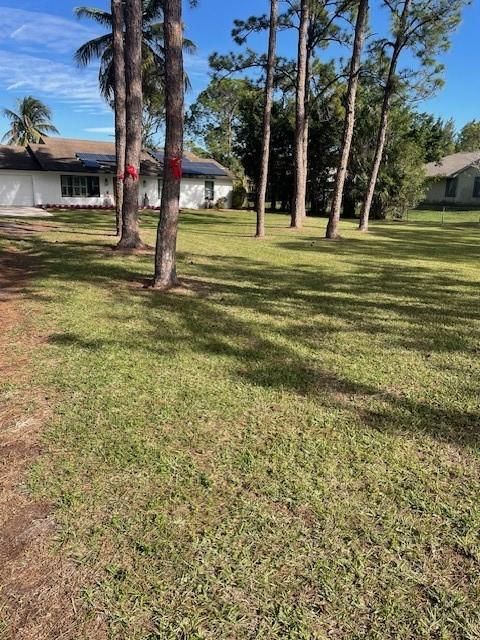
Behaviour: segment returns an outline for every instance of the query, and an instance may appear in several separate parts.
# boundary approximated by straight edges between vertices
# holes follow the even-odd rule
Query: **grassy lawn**
[[[343,223],[341,243],[322,241],[325,220],[310,220],[300,235],[286,229],[287,218],[275,214],[268,218],[270,237],[264,242],[252,240],[253,216],[247,213],[184,212],[179,240],[179,271],[186,288],[173,294],[152,293],[141,286],[152,270],[152,255],[122,256],[107,249],[113,243],[109,213],[68,212],[45,222],[45,232],[15,243],[33,255],[37,272],[27,305],[50,337],[37,353],[35,383],[51,389],[58,402],[46,432],[47,449],[30,475],[30,490],[54,502],[59,526],[56,552],[71,557],[92,575],[82,594],[93,615],[104,615],[112,637],[133,640],[413,639],[479,639],[480,481],[478,447],[480,407],[480,228],[477,214],[454,214],[453,222],[441,226],[431,212],[412,215],[408,223],[373,223],[370,235],[359,235],[353,223]],[[143,238],[153,244],[157,216],[143,214]]]
[[[461,211],[447,210],[443,212],[439,210],[422,210],[418,209],[408,213],[408,222],[420,222],[424,224],[445,225],[449,226],[454,225],[463,226],[468,223],[477,224],[480,228],[480,210]]]

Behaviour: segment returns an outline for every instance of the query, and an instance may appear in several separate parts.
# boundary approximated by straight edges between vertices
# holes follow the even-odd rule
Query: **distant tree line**
[[[216,53],[209,59],[215,77],[187,114],[187,133],[191,141],[229,166],[239,177],[248,176],[257,215],[257,236],[264,236],[264,203],[291,213],[291,227],[300,229],[306,212],[330,214],[326,237],[337,238],[340,215],[359,215],[361,230],[367,231],[370,216],[383,217],[390,213],[400,215],[423,196],[423,165],[456,150],[480,148],[480,123],[470,122],[456,138],[453,122],[418,111],[417,102],[434,94],[442,85],[443,66],[438,62],[439,55],[449,47],[451,34],[459,23],[463,7],[469,4],[468,0],[384,0],[374,3],[364,0],[293,0],[280,4],[271,0],[271,14],[235,21],[232,37],[242,49],[225,55]],[[296,60],[288,60],[274,54],[275,35],[287,29],[297,33],[298,48]],[[390,19],[390,31],[380,36],[371,33],[368,26],[372,5],[386,11]],[[269,55],[260,54],[248,47],[249,37],[263,31],[269,31]],[[332,42],[351,54],[348,60],[327,57]]]
[[[257,188],[255,181],[262,155],[263,91],[253,80],[229,79],[213,80],[209,86],[198,98],[187,114],[187,132],[191,148],[199,153],[212,156],[231,169],[236,176],[240,190],[246,176],[253,179],[253,193]],[[384,160],[379,173],[373,205],[374,217],[382,217],[391,212],[397,213],[415,202],[423,193],[423,167],[426,162],[438,160],[456,149],[456,140],[453,123],[416,110],[408,104],[397,104],[392,108],[390,133],[387,140]],[[339,80],[332,88],[317,100],[310,111],[307,189],[306,200],[312,215],[324,214],[333,196],[334,176],[342,133],[346,84]],[[294,193],[294,144],[295,101],[293,96],[278,92],[272,107],[272,126],[269,160],[270,167],[266,200],[271,210],[290,211]],[[379,116],[379,105],[375,98],[376,87],[365,82],[359,92],[357,100],[357,123],[351,144],[352,149],[344,190],[344,216],[353,217],[357,211],[367,185],[368,173],[374,154],[372,134]]]

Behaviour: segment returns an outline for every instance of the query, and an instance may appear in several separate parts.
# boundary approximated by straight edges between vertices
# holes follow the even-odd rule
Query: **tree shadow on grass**
[[[131,286],[132,280],[140,281],[151,274],[151,258],[143,256],[105,258],[96,247],[70,241],[54,243],[36,237],[28,240],[40,278],[104,287],[127,312],[132,302],[145,308],[146,330],[139,335],[124,334],[121,326],[122,318],[110,311],[107,321],[119,324],[119,335],[108,339],[60,333],[51,337],[51,343],[67,348],[74,346],[87,350],[100,350],[112,345],[130,350],[165,356],[183,351],[228,358],[228,375],[254,386],[291,392],[328,406],[349,412],[354,420],[381,431],[425,433],[438,439],[469,446],[478,444],[480,413],[472,408],[462,410],[422,398],[416,399],[395,391],[395,385],[361,383],[322,365],[322,346],[338,334],[381,334],[389,346],[427,357],[448,352],[476,356],[472,351],[479,346],[478,286],[453,272],[438,274],[423,264],[406,266],[403,257],[423,256],[424,247],[409,248],[389,239],[387,248],[377,237],[371,247],[363,241],[334,245],[355,269],[355,275],[307,264],[286,268],[269,262],[237,257],[201,256],[201,262],[187,265],[192,278],[209,284],[200,295],[181,296],[142,290]],[[297,246],[301,256],[307,260],[308,250]],[[179,256],[180,269],[187,269],[183,256]],[[351,361],[359,356],[353,350]],[[34,285],[31,294],[38,294]]]
[[[288,241],[278,242],[277,247],[288,250],[311,252],[327,251],[332,252],[339,256],[349,256],[355,259],[359,256],[373,257],[378,261],[395,259],[408,260],[416,259],[429,262],[436,260],[458,263],[469,262],[476,264],[480,261],[480,228],[443,229],[437,226],[431,229],[422,229],[422,225],[410,224],[404,227],[391,225],[374,225],[369,233],[374,240],[370,242],[359,233],[357,237],[332,242],[318,236],[291,236]]]

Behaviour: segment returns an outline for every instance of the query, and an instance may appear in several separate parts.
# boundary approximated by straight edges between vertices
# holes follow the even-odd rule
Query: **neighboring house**
[[[0,146],[0,206],[114,206],[114,183],[116,179],[115,152],[114,143],[45,137],[40,144],[31,144],[26,147]],[[227,208],[231,206],[233,182],[230,172],[212,159],[199,158],[189,153],[184,154],[180,207],[194,209],[203,208],[207,201],[215,203],[221,198],[225,198]],[[146,195],[151,208],[160,206],[163,168],[163,154],[142,151],[139,184],[139,203],[143,205]]]
[[[430,163],[425,166],[427,180],[427,191],[424,202],[428,204],[468,206],[480,207],[480,151],[474,152],[462,152],[447,156],[437,163]]]

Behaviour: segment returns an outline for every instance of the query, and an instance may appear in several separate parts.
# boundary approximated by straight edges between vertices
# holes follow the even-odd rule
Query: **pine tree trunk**
[[[303,160],[304,174],[303,178],[304,182],[302,186],[305,194],[305,205],[303,213],[305,219],[307,216],[307,210],[306,205],[308,196],[308,192],[309,142],[310,118],[310,112],[311,108],[310,101],[311,66],[311,61],[313,54],[313,50],[309,46],[307,49],[307,61],[305,81],[305,115],[303,141]],[[309,15],[309,24],[311,19]]]
[[[299,230],[302,226],[305,215],[306,202],[306,171],[304,149],[305,123],[306,116],[305,107],[307,70],[308,62],[308,50],[309,4],[309,0],[301,0],[301,9],[298,48],[298,66],[297,73],[296,106],[295,147],[294,169],[295,173],[294,195],[292,209],[291,222],[290,226]]]
[[[117,235],[121,236],[122,224],[123,190],[123,178],[125,171],[126,127],[126,109],[125,68],[124,35],[124,13],[122,0],[112,0],[111,4],[113,35],[114,92],[115,128],[115,138],[117,177],[115,184],[116,225]]]
[[[359,227],[359,231],[368,231],[368,227],[370,212],[379,172],[382,160],[387,135],[389,114],[390,98],[390,92],[385,91],[384,98],[382,105],[381,118],[377,139],[374,160],[361,213]]]
[[[304,126],[303,145],[303,161],[304,173],[303,177],[304,183],[302,186],[302,188],[305,194],[305,204],[303,212],[303,217],[306,218],[307,216],[307,209],[306,205],[308,193],[307,194],[308,174],[308,167],[309,135],[309,119],[308,106],[306,109]],[[308,103],[308,97],[305,102]]]
[[[160,219],[158,228],[155,264],[154,287],[165,290],[177,285],[176,264],[176,249],[181,179],[181,162],[183,154],[184,94],[183,45],[182,0],[165,0],[164,7],[165,68],[166,80],[166,137],[163,184]]]
[[[394,88],[394,82],[399,56],[404,45],[404,39],[408,16],[412,0],[405,0],[404,6],[396,32],[397,32],[384,91],[379,129],[377,137],[375,153],[372,169],[360,217],[359,230],[364,232],[368,231],[369,217],[385,146],[387,136],[390,106]]]
[[[126,91],[126,146],[125,161],[126,173],[124,179],[123,208],[122,215],[122,234],[118,247],[124,249],[136,249],[144,246],[140,238],[138,220],[139,180],[128,174],[130,168],[135,169],[140,175],[140,163],[142,144],[142,111],[143,105],[142,82],[142,28],[143,6],[142,0],[125,0],[125,69]]]
[[[346,109],[342,142],[341,153],[336,176],[330,214],[325,237],[332,240],[338,237],[338,226],[340,218],[345,183],[350,155],[352,141],[354,132],[356,99],[361,65],[361,57],[364,44],[368,18],[369,0],[360,0],[359,2],[354,41],[351,61],[346,101]]]
[[[263,125],[263,136],[261,166],[257,199],[257,214],[256,237],[261,238],[265,237],[265,205],[268,182],[271,129],[271,119],[273,100],[276,47],[277,24],[278,10],[278,0],[271,0],[271,5],[267,71],[265,93]]]

